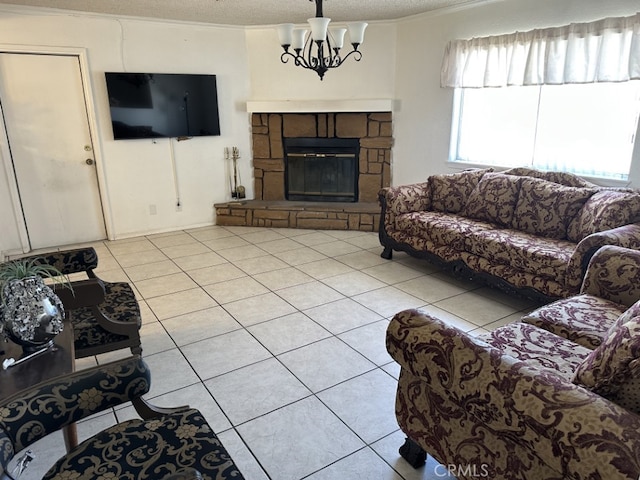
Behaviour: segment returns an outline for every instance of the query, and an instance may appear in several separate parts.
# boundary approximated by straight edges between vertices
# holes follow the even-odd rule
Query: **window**
[[[627,17],[612,17],[586,23],[579,23],[494,36],[453,40],[447,43],[441,71],[441,86],[456,89],[450,160],[501,166],[529,166],[541,169],[570,171],[581,175],[624,180],[628,179],[640,108],[640,13]]]
[[[451,161],[506,167],[525,166],[542,169],[567,171],[586,176],[626,180],[629,173],[640,111],[640,81],[629,82],[520,86],[493,88],[456,88],[451,146]]]

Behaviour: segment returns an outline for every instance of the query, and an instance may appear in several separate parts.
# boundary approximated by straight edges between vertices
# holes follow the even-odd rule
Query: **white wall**
[[[0,6],[0,44],[47,47],[54,51],[57,47],[78,47],[86,49],[93,95],[89,102],[94,111],[98,130],[95,144],[103,198],[108,215],[107,224],[111,239],[214,223],[213,203],[229,200],[228,162],[223,161],[223,147],[238,146],[241,155],[240,168],[249,198],[253,195],[250,177],[250,125],[245,103],[249,93],[249,73],[244,28],[235,28],[117,18],[108,16],[68,15],[44,9],[30,9],[5,6]],[[217,74],[221,137],[201,137],[174,143],[177,180],[173,173],[169,139],[122,141],[113,141],[104,71]],[[20,248],[16,217],[8,193],[9,179],[3,167],[0,172],[0,217],[3,227],[0,237],[0,252],[10,252]],[[182,206],[181,212],[176,209],[176,184]],[[151,216],[150,205],[155,205],[157,214]]]
[[[248,55],[250,70],[251,100],[313,100],[390,99],[394,97],[396,38],[396,23],[384,23],[376,22],[369,25],[365,32],[365,39],[360,49],[364,56],[358,63],[351,57],[339,68],[328,71],[322,81],[313,71],[294,66],[292,59],[285,65],[279,59],[283,49],[279,44],[275,28],[247,28]],[[343,53],[351,51],[346,38]]]
[[[13,175],[13,171],[8,171],[0,165],[0,225],[2,226],[0,232],[0,261],[3,260],[2,252],[17,249],[21,243],[21,238],[19,232],[19,226],[14,212],[20,205],[14,205],[14,201],[10,191],[11,186],[8,179]]]
[[[423,15],[400,21],[398,25],[396,82],[396,95],[398,106],[394,119],[395,145],[393,155],[393,184],[398,185],[425,179],[431,174],[451,172],[451,167],[447,163],[449,148],[453,99],[453,90],[440,88],[440,68],[446,43],[452,39],[501,34],[579,22],[585,22],[611,16],[624,16],[634,14],[640,9],[640,5],[637,0],[510,0],[505,2],[499,1],[446,13]],[[640,186],[640,145],[637,141],[630,181],[636,188]]]

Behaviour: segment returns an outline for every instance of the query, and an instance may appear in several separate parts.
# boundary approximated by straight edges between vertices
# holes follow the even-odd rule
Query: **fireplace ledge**
[[[345,99],[343,100],[285,100],[263,101],[251,100],[246,103],[248,113],[312,113],[355,112],[390,112],[394,111],[395,99]]]

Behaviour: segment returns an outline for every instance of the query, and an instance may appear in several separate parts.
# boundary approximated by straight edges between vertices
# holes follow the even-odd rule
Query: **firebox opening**
[[[284,138],[285,158],[285,199],[295,201],[358,202],[358,177],[359,139],[328,138]]]

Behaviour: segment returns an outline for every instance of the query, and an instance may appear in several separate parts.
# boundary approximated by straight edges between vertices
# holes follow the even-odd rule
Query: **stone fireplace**
[[[359,187],[358,198],[360,202],[377,202],[377,194],[381,187],[390,185],[391,148],[393,143],[392,130],[392,112],[372,113],[288,113],[252,114],[253,159],[256,200],[285,200],[285,182],[284,139],[293,138],[330,138],[357,139],[359,143]]]
[[[252,113],[253,170],[255,199],[241,202],[231,202],[216,205],[216,223],[222,225],[243,225],[300,228],[314,228],[377,231],[380,211],[377,201],[377,193],[383,187],[389,186],[391,180],[392,112],[338,112],[334,113]],[[285,145],[300,143],[302,139],[306,141],[316,139],[321,143],[332,139],[354,141],[357,148],[354,189],[353,197],[348,200],[342,197],[335,201],[324,198],[297,198],[293,200],[286,190],[288,169]],[[338,181],[334,178],[327,183],[334,184]]]

